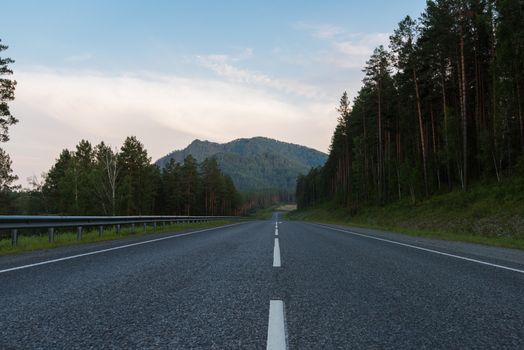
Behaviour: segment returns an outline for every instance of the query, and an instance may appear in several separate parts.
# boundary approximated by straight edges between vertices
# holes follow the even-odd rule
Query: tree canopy
[[[162,171],[152,163],[144,146],[135,136],[127,137],[119,150],[113,150],[103,142],[93,147],[88,140],[81,140],[74,151],[63,150],[52,167],[46,175],[40,193],[46,200],[40,202],[39,213],[70,215],[235,215],[241,211],[241,197],[230,178],[222,173],[214,159],[206,159],[200,165],[189,155],[182,164],[172,161]]]
[[[374,51],[363,70],[365,74],[362,87],[354,99],[350,111],[346,106],[347,93],[342,94],[339,121],[333,135],[329,157],[326,166],[312,169],[309,174],[298,177],[296,197],[300,208],[307,207],[330,199],[354,211],[370,203],[379,205],[408,198],[413,201],[458,187],[466,191],[472,181],[500,181],[515,174],[523,161],[524,143],[524,2],[519,0],[429,0],[421,17],[416,20],[408,16],[401,20],[390,39],[389,50],[381,46]]]

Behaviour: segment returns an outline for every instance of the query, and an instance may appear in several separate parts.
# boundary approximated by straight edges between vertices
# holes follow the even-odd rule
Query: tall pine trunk
[[[421,151],[423,160],[423,170],[424,178],[425,194],[427,198],[429,194],[428,184],[427,167],[427,161],[425,139],[424,135],[422,115],[419,89],[418,85],[416,71],[414,67],[412,70],[413,76],[414,86],[415,84],[416,100],[418,117],[421,147]]]
[[[378,147],[378,169],[377,167],[378,173],[378,185],[379,199],[380,205],[384,205],[383,198],[383,185],[382,185],[384,181],[383,176],[383,151],[382,128],[382,122],[381,99],[381,87],[379,82],[377,90],[378,96],[378,136],[379,140]]]
[[[450,153],[449,147],[448,130],[448,123],[447,102],[445,84],[445,76],[443,71],[442,74],[442,101],[443,105],[444,125],[444,138],[446,154],[446,167],[448,186],[451,190],[452,185],[451,170],[450,159],[449,161]]]
[[[521,91],[520,82],[518,78],[517,79],[517,85],[516,83],[517,91],[517,107],[519,123],[520,137],[522,152],[524,152],[524,124],[522,112],[521,99]]]
[[[465,66],[464,47],[464,37],[463,30],[461,27],[460,38],[460,70],[461,100],[462,127],[463,131],[463,163],[462,176],[463,180],[462,183],[464,192],[468,190],[468,135],[467,122],[466,99],[466,93],[467,95],[466,86]]]

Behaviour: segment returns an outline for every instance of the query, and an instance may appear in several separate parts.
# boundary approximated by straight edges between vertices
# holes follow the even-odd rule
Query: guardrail
[[[237,216],[0,216],[0,230],[6,230],[11,232],[11,237],[12,245],[16,245],[17,243],[20,230],[29,229],[47,229],[49,242],[54,242],[54,237],[55,229],[60,228],[76,228],[77,232],[77,240],[81,240],[83,229],[87,227],[98,227],[99,236],[102,236],[105,227],[110,226],[114,227],[118,235],[123,225],[129,225],[134,229],[136,224],[143,224],[144,233],[147,232],[148,225],[152,225],[154,232],[159,223],[165,226],[167,224],[181,223],[204,222],[222,220],[241,219]]]

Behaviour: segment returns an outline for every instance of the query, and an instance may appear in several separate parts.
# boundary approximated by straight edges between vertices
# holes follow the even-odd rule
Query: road
[[[284,221],[275,215],[271,220],[249,222],[179,235],[156,235],[119,242],[108,242],[0,258],[0,349],[166,348],[173,349],[313,349],[388,348],[406,349],[524,348],[524,252],[478,245],[430,240],[371,230]]]

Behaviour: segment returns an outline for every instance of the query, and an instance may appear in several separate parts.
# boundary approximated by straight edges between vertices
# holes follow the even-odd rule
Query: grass
[[[280,205],[276,204],[268,207],[256,209],[255,211],[249,214],[249,218],[259,220],[267,220],[271,218],[273,214],[273,212],[277,210]]]
[[[256,210],[249,214],[250,219],[262,220],[266,220],[271,219],[272,215],[276,211],[288,212],[296,209],[296,204],[282,203],[278,203],[267,207],[261,208],[256,209]]]
[[[366,207],[354,215],[350,215],[347,210],[337,207],[332,203],[328,203],[306,210],[290,212],[288,219],[314,221],[328,223],[380,229],[398,232],[410,235],[440,239],[469,242],[512,248],[524,249],[524,179],[519,178],[499,184],[478,184],[474,186],[466,193],[459,190],[434,196],[429,199],[412,204],[408,201],[403,201],[381,207]]]
[[[297,205],[295,204],[282,204],[284,205],[280,205],[277,209],[277,211],[281,211],[286,212],[292,211],[297,209]]]
[[[0,240],[0,256],[3,255],[36,250],[49,249],[64,246],[76,245],[104,241],[115,240],[132,236],[145,236],[154,232],[152,226],[148,226],[148,232],[144,233],[142,225],[137,225],[134,231],[129,227],[122,227],[118,234],[113,228],[104,230],[103,235],[99,236],[98,228],[91,230],[85,230],[82,235],[82,240],[78,241],[76,232],[66,231],[63,232],[55,231],[54,242],[49,243],[47,233],[42,235],[29,235],[19,234],[18,238],[18,242],[16,246],[12,246],[10,239],[4,239]],[[180,223],[166,226],[158,225],[155,233],[174,233],[192,229],[202,229],[216,227],[235,222],[231,220],[220,220],[201,223]]]

